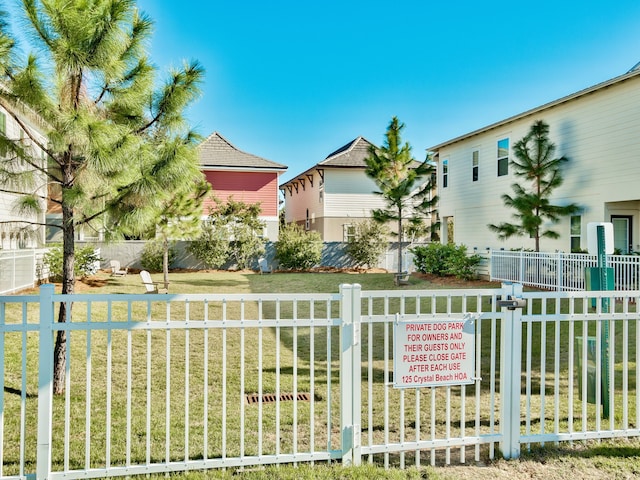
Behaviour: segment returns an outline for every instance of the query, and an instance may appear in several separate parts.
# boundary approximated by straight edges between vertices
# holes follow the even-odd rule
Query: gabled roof
[[[240,150],[233,145],[221,135],[217,132],[213,132],[210,136],[199,145],[200,157],[200,163],[203,167],[208,168],[216,167],[230,169],[250,169],[273,170],[287,170],[286,166]]]
[[[365,160],[369,155],[370,148],[373,144],[361,136],[360,136],[328,155],[318,166],[343,167],[356,167],[365,168],[366,164]]]
[[[299,178],[304,178],[314,170],[326,168],[357,168],[366,169],[366,164],[365,160],[369,155],[369,149],[373,144],[360,135],[358,137],[328,155],[324,160],[282,184],[279,188],[283,188],[288,184],[296,182]]]
[[[519,114],[512,116],[500,121],[436,145],[427,149],[429,151],[436,151],[446,146],[465,140],[469,138],[503,126],[526,117],[531,116],[561,104],[577,99],[631,79],[640,75],[640,69],[637,64],[631,70],[626,73],[561,98],[547,103]]]

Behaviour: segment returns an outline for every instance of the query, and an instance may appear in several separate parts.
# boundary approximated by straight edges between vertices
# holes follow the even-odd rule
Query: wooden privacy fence
[[[342,285],[338,294],[56,295],[51,285],[42,285],[39,296],[0,296],[0,478],[88,478],[288,463],[341,461],[345,464],[376,463],[394,466],[463,462],[494,456],[498,446],[505,457],[515,457],[530,444],[640,435],[640,402],[637,391],[640,314],[635,301],[640,292],[615,292],[618,302],[601,292],[522,293],[522,286],[506,284],[499,289],[411,291],[361,291],[360,285]],[[394,389],[394,328],[401,322],[449,322],[472,316],[473,378],[469,384]],[[55,334],[66,331],[67,344],[64,395],[52,395],[52,362]],[[64,323],[54,322],[60,303],[72,304]],[[511,298],[526,300],[524,308],[509,309]],[[428,369],[432,359],[424,357],[424,367]],[[605,416],[603,402],[613,414]]]

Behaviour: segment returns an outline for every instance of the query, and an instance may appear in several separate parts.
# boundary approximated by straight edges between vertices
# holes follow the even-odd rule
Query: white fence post
[[[502,434],[501,448],[504,458],[518,458],[520,454],[520,408],[521,386],[521,348],[522,330],[521,321],[522,313],[520,308],[509,309],[503,306],[503,319],[501,323],[500,384],[500,422]],[[522,298],[522,284],[503,284],[502,299],[517,298]]]
[[[563,253],[561,252],[557,252],[557,267],[556,265],[557,273],[557,278],[556,282],[557,286],[556,290],[558,291],[562,291],[563,289],[563,284],[564,280],[563,277]]]
[[[341,439],[342,459],[342,465],[360,465],[361,461],[361,326],[361,286],[357,284],[350,285],[344,284],[340,286],[341,302],[341,326],[340,331],[341,345],[340,368]]]
[[[40,314],[39,337],[38,392],[38,415],[37,440],[36,479],[41,480],[49,478],[51,469],[52,414],[53,384],[53,337],[54,305],[53,300],[54,284],[45,284],[40,287]]]

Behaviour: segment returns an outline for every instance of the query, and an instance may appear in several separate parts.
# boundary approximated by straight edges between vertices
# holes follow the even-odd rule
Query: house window
[[[498,162],[497,173],[498,176],[503,176],[508,174],[509,150],[509,139],[505,138],[497,142],[497,158]]]
[[[579,252],[581,249],[581,216],[577,215],[578,216],[570,216],[570,232],[571,252]]]
[[[355,225],[351,224],[344,224],[343,227],[343,241],[348,243],[350,239],[355,239],[356,229]]]
[[[443,188],[447,188],[448,184],[448,159],[444,159],[446,160],[443,160],[442,169],[442,180]]]
[[[310,228],[310,224],[309,209],[306,209],[305,229],[305,230],[309,230]]]
[[[472,181],[475,182],[478,180],[479,166],[479,150],[478,152],[477,150],[472,152]]]

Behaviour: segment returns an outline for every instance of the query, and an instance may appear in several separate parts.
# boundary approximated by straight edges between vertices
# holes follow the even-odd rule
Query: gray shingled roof
[[[372,145],[371,142],[360,136],[327,156],[323,161],[318,164],[319,166],[342,167],[358,167],[365,168],[366,164],[365,160],[369,155],[369,150]]]
[[[372,143],[360,136],[331,153],[322,161],[286,182],[279,186],[281,188],[290,183],[295,181],[315,169],[328,167],[345,168],[366,168],[366,164],[365,160],[369,155],[369,149]]]
[[[244,152],[238,149],[222,136],[218,132],[214,132],[205,140],[199,145],[200,157],[200,164],[204,167],[252,168],[261,169],[282,170],[286,170],[287,166]]]

